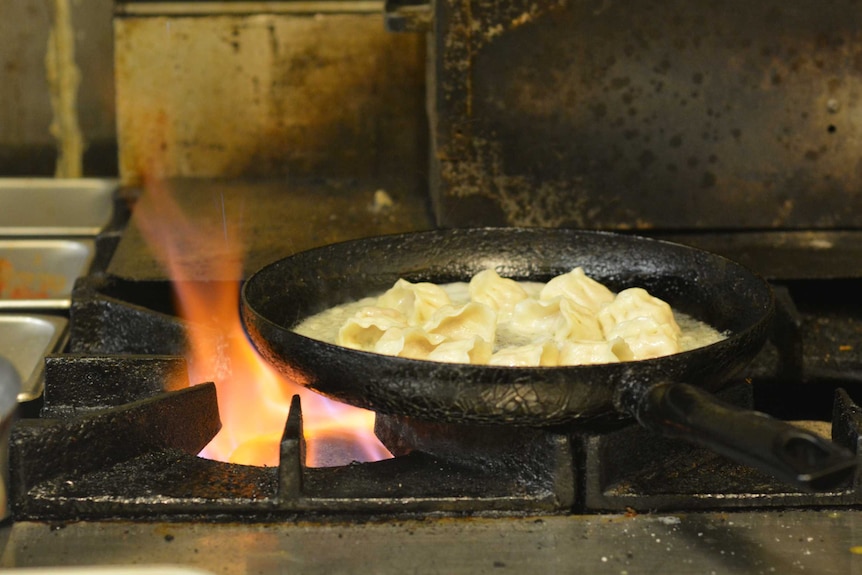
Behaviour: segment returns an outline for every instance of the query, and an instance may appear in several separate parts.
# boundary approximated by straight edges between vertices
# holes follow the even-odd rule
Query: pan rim
[[[449,365],[467,369],[480,368],[525,373],[529,371],[542,372],[565,370],[573,373],[614,366],[656,365],[671,357],[683,359],[725,347],[745,335],[745,330],[727,335],[725,339],[692,349],[654,358],[607,363],[552,366],[491,366],[480,364],[435,361],[394,356],[350,348],[301,335],[293,330],[297,323],[313,314],[296,318],[290,325],[283,325],[265,316],[249,303],[247,295],[250,286],[255,279],[287,263],[294,258],[307,258],[346,246],[379,241],[383,242],[403,238],[433,237],[442,235],[496,233],[515,235],[522,233],[556,233],[561,235],[599,237],[619,239],[682,250],[721,262],[749,275],[766,288],[763,315],[756,324],[771,321],[774,313],[775,297],[770,285],[761,275],[742,264],[724,256],[695,247],[632,233],[624,233],[602,230],[583,230],[567,228],[513,227],[474,227],[470,228],[444,228],[411,232],[387,234],[352,239],[324,245],[294,253],[266,264],[249,276],[243,283],[240,292],[242,314],[253,313],[259,321],[267,324],[272,328],[290,332],[291,336],[310,345],[337,351],[348,356],[372,358],[385,358],[394,365],[412,366],[431,365],[445,366]],[[343,305],[346,301],[333,305]]]

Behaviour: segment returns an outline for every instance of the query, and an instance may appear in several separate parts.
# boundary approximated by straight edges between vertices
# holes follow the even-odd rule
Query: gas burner
[[[849,486],[811,494],[790,488],[761,472],[731,462],[713,452],[656,436],[627,420],[608,418],[576,431],[562,426],[548,429],[425,422],[398,416],[378,415],[375,432],[395,457],[388,460],[331,467],[307,467],[300,401],[295,396],[285,425],[278,467],[258,467],[213,461],[196,456],[219,429],[216,389],[210,382],[180,389],[189,376],[182,355],[184,323],[167,313],[168,305],[141,305],[120,299],[122,284],[102,276],[80,280],[72,310],[77,327],[86,326],[70,343],[70,352],[47,357],[44,399],[40,417],[21,420],[14,426],[10,448],[11,502],[15,518],[60,520],[117,518],[269,521],[274,518],[441,514],[504,515],[590,513],[631,509],[663,511],[853,505],[862,503],[859,474]],[[857,452],[862,430],[862,409],[841,389],[833,393],[832,440]],[[758,387],[742,380],[720,393],[725,402],[752,408]],[[159,342],[155,347],[141,350],[141,342]],[[139,297],[135,289],[128,289],[130,299]],[[160,290],[145,290],[149,298]]]

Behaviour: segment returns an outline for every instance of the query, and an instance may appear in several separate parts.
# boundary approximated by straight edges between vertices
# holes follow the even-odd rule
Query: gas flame
[[[166,268],[173,283],[179,315],[188,322],[189,349],[187,359],[191,382],[213,381],[216,385],[222,428],[200,455],[211,459],[251,465],[278,465],[280,440],[292,396],[298,394],[302,400],[303,425],[307,446],[307,464],[311,466],[337,465],[357,461],[374,461],[391,456],[375,437],[373,431],[374,413],[329,400],[284,377],[259,356],[244,332],[239,312],[239,281],[229,279],[241,277],[243,259],[240,223],[241,215],[226,214],[223,196],[221,228],[208,230],[206,225],[188,218],[174,200],[165,181],[149,176],[144,183],[146,192],[135,207],[135,221],[158,259]]]

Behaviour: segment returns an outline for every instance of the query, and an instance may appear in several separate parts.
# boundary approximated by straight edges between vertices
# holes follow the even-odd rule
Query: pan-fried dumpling
[[[496,313],[486,305],[474,301],[457,308],[450,305],[440,308],[425,325],[424,328],[428,333],[441,335],[448,339],[470,339],[477,336],[490,343],[495,342],[496,328]]]
[[[558,365],[559,350],[556,345],[552,340],[546,340],[541,342],[519,346],[508,347],[501,349],[493,354],[488,361],[488,365],[498,366],[521,367],[554,366]]]
[[[601,327],[596,316],[587,308],[564,298],[559,301],[560,312],[564,319],[564,327],[555,334],[556,339],[581,340],[597,340],[602,339],[602,332]]]
[[[400,278],[391,288],[378,298],[376,306],[380,307],[396,309],[406,317],[409,324],[414,325],[421,324],[428,320],[436,310],[451,303],[448,294],[439,286],[428,282],[412,283]]]
[[[644,316],[621,322],[615,325],[607,334],[607,339],[612,340],[616,338],[622,339],[630,347],[633,360],[648,359],[672,354],[681,351],[679,343],[678,327],[676,331],[669,323],[659,323],[653,318]]]
[[[611,341],[570,341],[564,342],[560,349],[559,365],[585,365],[611,363],[633,360],[634,356],[627,343],[618,338]]]
[[[418,327],[393,327],[385,332],[378,340],[372,351],[383,354],[415,359],[428,359],[430,354],[445,340],[444,336],[429,334]]]
[[[565,320],[560,311],[559,299],[545,302],[532,299],[527,299],[520,302],[514,307],[510,323],[510,330],[531,337],[539,334],[552,335],[563,326]]]
[[[544,301],[529,299],[520,302],[515,306],[512,316],[510,329],[529,336],[544,335],[551,335],[558,341],[569,339],[598,340],[603,338],[602,331],[596,317],[590,310],[563,298],[557,298],[550,301]]]
[[[526,290],[514,280],[500,277],[494,269],[487,269],[476,274],[469,283],[469,291],[471,300],[486,305],[496,312],[499,321],[506,321],[511,315],[516,304],[528,297]]]
[[[696,347],[689,324],[692,319],[684,316],[686,335],[682,333],[669,305],[641,288],[626,289],[616,295],[600,283],[586,276],[583,269],[579,267],[544,284],[537,282],[520,282],[500,277],[493,268],[479,272],[469,282],[456,282],[442,286],[398,280],[393,287],[382,295],[327,310],[326,316],[308,318],[294,330],[305,335],[326,329],[327,336],[319,338],[350,348],[431,361],[512,366],[579,365],[648,359],[671,354]],[[698,346],[720,340],[722,335],[704,325],[706,335],[697,335]],[[357,309],[357,313],[345,322],[344,318]]]
[[[550,280],[540,292],[540,299],[546,301],[552,300],[558,297],[563,297],[577,304],[585,307],[595,312],[602,308],[602,306],[614,300],[614,294],[607,287],[585,275],[582,267],[578,267],[568,273],[558,276]]]
[[[428,355],[427,359],[434,361],[453,363],[487,364],[492,354],[492,347],[490,343],[478,336],[470,339],[452,340],[441,343]]]
[[[667,324],[678,336],[680,329],[675,320],[670,305],[662,300],[651,295],[645,290],[641,288],[629,288],[618,293],[612,302],[602,308],[598,313],[598,318],[603,330],[608,333],[619,323],[642,317],[652,318],[657,324]]]
[[[363,350],[367,351],[371,350],[386,331],[394,327],[406,327],[406,319],[400,311],[394,309],[369,306],[362,308],[339,329],[336,340],[336,344],[353,349]]]

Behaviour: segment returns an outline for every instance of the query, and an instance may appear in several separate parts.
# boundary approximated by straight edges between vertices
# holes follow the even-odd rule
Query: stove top
[[[803,568],[828,553],[836,573],[844,573],[856,559],[852,530],[862,498],[860,474],[840,488],[814,494],[791,489],[770,477],[705,450],[662,439],[625,420],[598,421],[585,431],[489,428],[427,423],[391,416],[377,417],[376,432],[396,458],[384,461],[321,468],[306,466],[301,403],[295,399],[285,426],[278,467],[252,467],[211,461],[195,456],[218,429],[217,396],[213,384],[189,380],[185,357],[187,325],[172,313],[171,285],[141,248],[140,238],[133,231],[104,244],[96,269],[77,283],[73,296],[69,344],[64,353],[47,357],[44,401],[15,426],[11,448],[11,494],[15,523],[2,531],[7,543],[2,566],[168,561],[208,567],[234,553],[243,556],[243,568],[273,573],[288,555],[305,565],[297,571],[313,573],[327,565],[338,570],[356,564],[324,542],[347,537],[362,556],[379,549],[380,556],[366,559],[385,573],[430,552],[431,543],[445,545],[455,555],[428,559],[426,571],[469,572],[515,567],[528,560],[565,563],[567,557],[579,556],[597,572],[626,572],[645,556],[673,571],[666,554],[681,562],[680,572],[710,569],[733,572],[750,566]],[[725,401],[793,420],[858,452],[861,425],[858,334],[862,313],[854,300],[860,281],[782,278],[774,282],[781,306],[774,336],[745,374],[721,392]],[[117,537],[144,541],[145,556],[119,545],[107,554],[71,548],[71,542]],[[265,235],[269,253],[310,246],[288,237]],[[389,219],[369,211],[369,221],[384,231],[403,231]],[[188,202],[205,193],[198,183],[189,186]],[[44,544],[54,550],[47,556],[26,551]],[[477,542],[498,538],[507,545],[477,546]],[[353,237],[381,230],[352,228]],[[329,564],[314,558],[314,550],[327,553]],[[402,550],[385,552],[394,538]],[[221,189],[230,199],[235,183]],[[418,541],[415,555],[403,551]],[[193,387],[176,386],[183,378]]]

